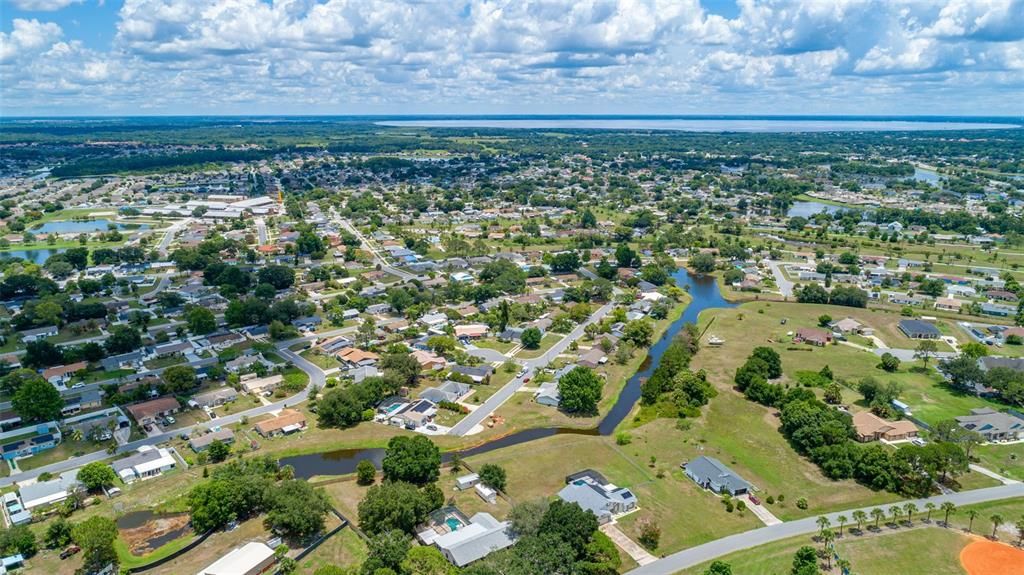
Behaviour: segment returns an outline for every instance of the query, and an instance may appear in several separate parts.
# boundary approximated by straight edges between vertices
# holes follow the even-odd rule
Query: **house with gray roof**
[[[48,481],[38,481],[32,484],[23,486],[19,489],[19,495],[26,510],[30,510],[45,505],[57,503],[67,498],[71,492],[79,486],[77,478],[78,469],[63,472],[58,478]]]
[[[192,400],[201,407],[216,407],[235,400],[239,394],[234,388],[225,386],[217,389],[193,396]]]
[[[978,367],[984,371],[988,371],[992,369],[1001,367],[1024,373],[1024,358],[1005,357],[993,356],[985,356],[978,359]]]
[[[962,428],[979,433],[989,442],[1006,441],[1013,441],[1024,438],[1024,420],[1012,414],[1000,412],[990,408],[976,408],[971,410],[970,415],[956,417],[955,419]]]
[[[941,335],[941,331],[933,324],[925,321],[912,319],[910,320],[901,320],[898,325],[899,329],[908,337],[912,339],[938,339]]]
[[[436,404],[446,401],[449,402],[455,402],[470,392],[470,385],[449,380],[436,387],[429,388],[421,393],[420,397],[431,401]]]
[[[752,485],[746,481],[721,462],[714,458],[705,456],[700,456],[682,465],[685,474],[702,487],[717,493],[726,492],[733,496],[747,493],[752,490]]]
[[[515,542],[510,523],[506,521],[500,522],[487,512],[480,512],[471,517],[468,524],[436,538],[432,542],[449,562],[458,567],[463,567],[488,555],[493,552],[509,547]]]
[[[494,372],[494,367],[484,364],[479,366],[465,366],[457,365],[452,367],[450,371],[454,373],[458,373],[468,377],[478,384],[484,381]]]
[[[567,503],[576,503],[584,510],[593,512],[601,524],[611,521],[613,517],[632,511],[637,507],[638,501],[635,495],[629,489],[612,484],[599,474],[591,472],[573,474],[567,478],[567,485],[558,493],[558,497]]]

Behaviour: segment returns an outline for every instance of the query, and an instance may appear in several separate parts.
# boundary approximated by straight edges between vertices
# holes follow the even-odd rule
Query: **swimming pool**
[[[457,519],[458,518],[450,517],[445,520],[446,524],[449,528],[453,532],[458,530],[462,525],[462,522]]]

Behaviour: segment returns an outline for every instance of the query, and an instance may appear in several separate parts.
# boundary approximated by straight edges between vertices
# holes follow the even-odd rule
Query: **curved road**
[[[707,562],[737,551],[756,547],[769,543],[796,536],[818,533],[817,516],[798,520],[752,530],[719,539],[669,555],[656,561],[627,572],[627,575],[671,575],[687,568]],[[867,513],[875,507],[886,509],[892,505],[902,505],[908,502],[914,502],[920,510],[924,510],[924,505],[929,502],[938,506],[948,501],[960,506],[987,502],[1024,496],[1024,484],[1011,484],[920,499],[890,503],[881,506],[859,508]],[[844,514],[848,519],[856,509],[824,514],[834,525],[838,524],[837,517]],[[684,518],[680,520],[695,520],[698,518]]]

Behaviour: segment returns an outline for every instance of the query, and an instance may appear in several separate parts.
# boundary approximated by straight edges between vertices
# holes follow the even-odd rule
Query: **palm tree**
[[[842,537],[843,533],[843,529],[845,524],[849,519],[844,515],[840,515],[836,518],[839,523],[839,537]]]
[[[996,513],[989,518],[992,523],[993,527],[992,532],[992,539],[996,539],[996,534],[998,527],[1004,523],[1004,519],[1002,515]]]
[[[821,537],[828,562],[829,570],[831,570],[831,559],[833,554],[831,551],[831,547],[836,537],[834,532],[829,528],[825,528],[821,533]]]
[[[970,509],[966,512],[969,518],[969,526],[968,531],[972,533],[973,522],[979,514],[978,510]]]
[[[935,504],[931,502],[927,502],[925,505],[925,509],[927,510],[927,514],[926,521],[930,523],[930,518],[932,511],[936,508]]]
[[[867,518],[867,513],[861,510],[857,510],[852,513],[853,518],[857,523],[858,529],[859,531],[863,529],[863,525]]]
[[[69,435],[69,436],[72,441],[79,442],[83,441],[84,436],[81,430],[75,427]]]
[[[871,510],[871,516],[876,520],[875,526],[877,530],[880,520],[885,517],[885,512],[880,508],[875,508]]]
[[[944,513],[944,525],[948,528],[949,524],[948,521],[949,515],[956,512],[956,505],[948,501],[941,504],[940,508]]]
[[[894,505],[889,508],[889,513],[891,517],[894,524],[898,526],[898,519],[902,514],[902,510],[898,505]]]
[[[819,528],[819,536],[821,536],[823,532],[831,526],[831,522],[827,517],[823,516],[819,516],[817,519],[817,524]]]
[[[907,502],[903,507],[904,512],[908,515],[908,523],[912,523],[912,517],[913,513],[917,512],[918,510],[917,506],[911,502]]]
[[[841,573],[848,573],[850,569],[851,565],[849,561],[841,558],[837,560],[837,566],[840,570]]]

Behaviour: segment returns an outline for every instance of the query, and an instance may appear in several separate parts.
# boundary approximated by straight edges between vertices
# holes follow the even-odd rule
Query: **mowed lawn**
[[[730,386],[736,369],[743,363],[756,346],[766,346],[776,350],[782,358],[785,382],[794,382],[796,371],[807,370],[818,371],[827,364],[836,377],[846,380],[854,389],[859,379],[872,377],[882,382],[895,381],[903,387],[900,399],[910,405],[915,416],[931,424],[960,415],[964,415],[976,407],[1004,407],[999,403],[954,391],[944,384],[940,375],[933,368],[926,371],[911,368],[923,366],[920,361],[904,362],[896,373],[888,373],[878,367],[879,357],[872,352],[845,345],[831,345],[823,347],[792,343],[790,333],[802,327],[817,327],[819,315],[828,315],[837,320],[850,316],[867,326],[875,328],[875,334],[892,347],[913,349],[917,343],[901,335],[895,336],[900,315],[883,311],[811,304],[752,302],[735,308],[710,310],[701,314],[699,322],[702,328],[711,323],[706,336],[716,335],[727,342],[719,348],[704,347],[693,360],[693,369],[704,368],[713,381],[721,386]],[[849,390],[844,395],[845,400],[854,401],[861,399],[856,392]],[[929,363],[929,368],[935,365],[934,360]],[[785,317],[787,324],[780,324]]]
[[[972,452],[972,457],[977,457],[983,467],[1002,475],[1014,479],[1024,481],[1024,443],[1014,443],[1002,445],[984,445],[976,447]]]
[[[836,542],[836,550],[840,556],[851,562],[851,572],[861,575],[925,574],[930,575],[965,575],[965,570],[960,566],[959,553],[973,539],[957,531],[931,527],[922,527],[913,530],[885,531],[881,535],[845,536]],[[801,536],[730,554],[719,559],[731,564],[733,573],[740,575],[783,575],[789,573],[795,552],[803,546],[821,547],[809,537]],[[701,575],[708,565],[704,564],[679,572],[678,575]]]

